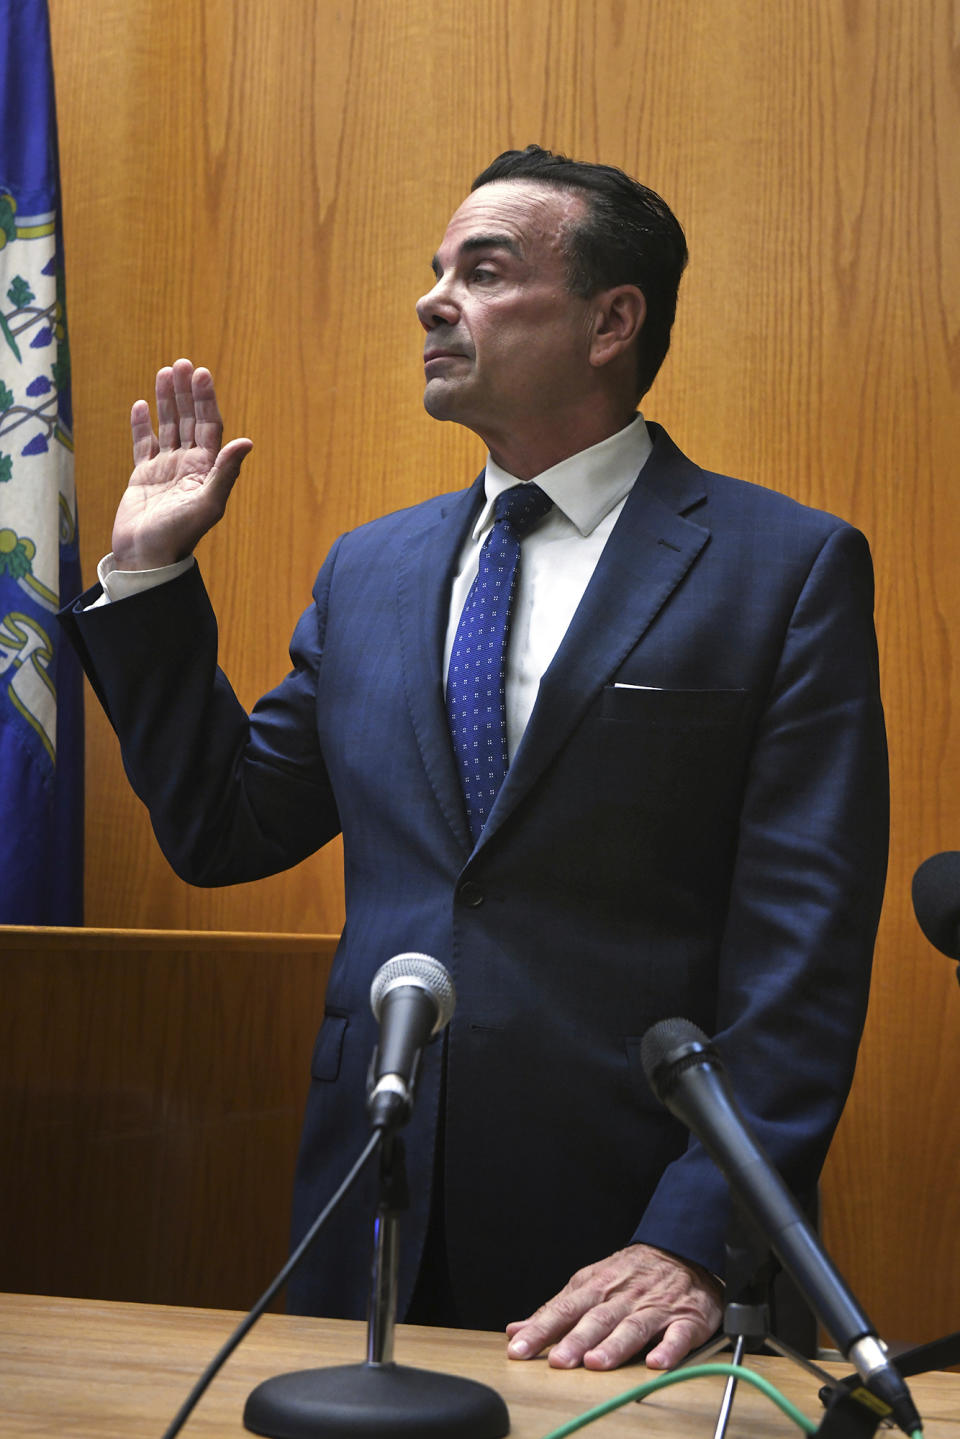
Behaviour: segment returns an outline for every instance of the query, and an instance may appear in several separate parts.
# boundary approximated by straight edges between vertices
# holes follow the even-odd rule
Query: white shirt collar
[[[597,444],[567,458],[535,477],[536,482],[584,537],[589,535],[606,515],[626,496],[652,450],[652,442],[642,415],[638,412],[634,419],[623,428]],[[498,465],[488,454],[486,463],[485,486],[486,501],[474,528],[473,537],[476,541],[492,524],[494,502],[501,492],[522,482]]]

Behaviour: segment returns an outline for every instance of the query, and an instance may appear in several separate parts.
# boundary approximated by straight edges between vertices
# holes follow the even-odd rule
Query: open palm
[[[154,433],[148,402],[138,399],[131,411],[134,468],[114,521],[112,548],[118,569],[158,568],[189,555],[201,537],[222,517],[233,484],[253,443],[245,438],[233,440],[221,448],[223,426],[210,373],[182,359],[158,372],[156,381],[157,429]]]

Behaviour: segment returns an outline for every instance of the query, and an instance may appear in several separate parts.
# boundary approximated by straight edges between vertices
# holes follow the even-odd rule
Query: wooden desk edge
[[[241,1317],[230,1311],[9,1294],[0,1296],[0,1370],[4,1377],[4,1435],[10,1439],[49,1433],[80,1439],[131,1439],[134,1435],[158,1436],[213,1355]],[[536,1439],[587,1409],[643,1383],[648,1373],[637,1365],[605,1374],[550,1370],[544,1360],[520,1363],[506,1359],[503,1335],[496,1333],[398,1327],[396,1362],[468,1376],[494,1387],[510,1408],[513,1439]],[[360,1322],[266,1314],[226,1365],[184,1429],[185,1439],[242,1439],[242,1406],[250,1389],[267,1377],[295,1369],[361,1362],[364,1352],[364,1327]],[[704,1380],[676,1386],[644,1402],[642,1414],[632,1403],[603,1418],[602,1439],[710,1439],[723,1380]],[[960,1439],[960,1374],[934,1374],[911,1381],[929,1439]],[[795,1432],[787,1418],[751,1386],[739,1386],[731,1435],[747,1433],[756,1439]],[[785,1360],[751,1356],[750,1366],[770,1379],[812,1420],[821,1415],[815,1380]],[[846,1365],[825,1366],[842,1375]]]

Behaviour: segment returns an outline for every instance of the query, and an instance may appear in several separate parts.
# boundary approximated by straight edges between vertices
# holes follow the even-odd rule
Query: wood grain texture
[[[152,934],[62,930],[45,936],[7,926],[0,929],[0,970],[5,998],[0,1022],[0,1171],[6,1178],[0,1189],[0,1289],[175,1303],[250,1306],[287,1257],[290,1192],[311,1055],[335,941],[324,936]]]
[[[0,1294],[0,1364],[4,1377],[4,1439],[31,1439],[37,1435],[69,1435],[73,1439],[155,1439],[176,1412],[203,1367],[229,1336],[241,1316],[231,1313]],[[594,1406],[613,1399],[651,1377],[643,1372],[551,1371],[545,1363],[508,1361],[501,1334],[399,1326],[396,1344],[397,1363],[472,1378],[496,1389],[509,1407],[511,1439],[537,1439]],[[189,1419],[186,1432],[198,1439],[241,1439],[243,1407],[252,1388],[276,1374],[360,1362],[364,1354],[365,1330],[360,1323],[266,1314],[229,1361]],[[723,1391],[722,1377],[681,1383],[646,1399],[640,1411],[631,1403],[604,1416],[600,1431],[610,1439],[683,1439],[712,1432]],[[927,1439],[956,1439],[960,1431],[960,1375],[935,1373],[912,1382]],[[789,1421],[753,1385],[740,1384],[733,1406],[733,1432],[757,1439],[773,1439],[787,1432]],[[749,1363],[815,1422],[822,1417],[817,1381],[786,1361],[760,1356]],[[832,1364],[829,1371],[843,1375],[845,1368]]]
[[[874,994],[855,1091],[825,1178],[826,1232],[841,1264],[881,1328],[909,1340],[955,1328],[960,1310],[960,1232],[953,1193],[960,1134],[954,1103],[960,1001],[950,970],[921,939],[910,910],[909,877],[928,854],[960,844],[958,493],[955,478],[960,441],[960,17],[952,0],[630,0],[492,0],[488,5],[289,0],[265,7],[248,0],[51,0],[60,113],[81,527],[87,575],[109,542],[110,518],[127,470],[126,411],[160,364],[183,352],[214,369],[230,431],[250,433],[257,446],[222,527],[203,545],[202,566],[221,618],[224,664],[247,703],[284,673],[284,645],[324,552],[340,529],[469,479],[482,457],[471,435],[431,423],[420,411],[419,339],[412,309],[447,218],[476,171],[500,148],[530,140],[623,165],[663,192],[685,223],[691,246],[673,352],[645,407],[695,459],[843,514],[865,529],[876,555],[878,628],[892,755],[893,843]],[[87,919],[100,926],[335,932],[343,919],[337,849],[285,875],[243,888],[200,893],[174,879],[157,853],[146,819],[127,790],[111,732],[90,706]]]

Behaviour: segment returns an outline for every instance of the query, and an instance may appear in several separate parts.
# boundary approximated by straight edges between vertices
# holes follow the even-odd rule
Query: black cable
[[[379,1146],[382,1138],[382,1131],[378,1129],[372,1134],[360,1156],[333,1197],[318,1216],[304,1238],[267,1289],[206,1368],[164,1434],[162,1439],[174,1439],[218,1371],[256,1322],[310,1247],[326,1220],[348,1193]]]

